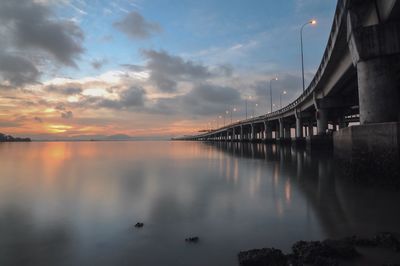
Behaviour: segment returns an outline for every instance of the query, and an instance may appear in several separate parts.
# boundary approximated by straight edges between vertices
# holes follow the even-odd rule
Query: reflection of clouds
[[[79,260],[83,256],[90,261],[98,253],[96,240],[107,246],[107,252],[102,254],[110,264],[116,264],[127,257],[142,265],[160,265],[161,260],[168,258],[171,265],[177,256],[189,261],[197,258],[195,253],[182,253],[182,239],[193,233],[198,234],[207,241],[207,245],[196,246],[196,251],[203,256],[208,249],[217,250],[214,260],[220,259],[240,249],[239,244],[245,243],[254,248],[267,239],[277,240],[281,246],[299,239],[320,238],[345,232],[359,227],[366,231],[377,225],[382,225],[378,216],[371,217],[367,207],[372,206],[374,213],[380,214],[389,228],[394,229],[399,222],[395,204],[386,208],[390,210],[392,218],[375,198],[388,199],[387,195],[374,194],[373,198],[362,188],[355,188],[334,178],[332,161],[299,151],[295,157],[289,147],[283,151],[286,155],[281,163],[274,145],[217,143],[209,144],[194,142],[153,142],[91,143],[61,143],[32,143],[28,145],[0,146],[0,157],[2,161],[2,176],[0,186],[0,246],[15,244],[12,236],[31,243],[54,245],[54,249],[46,247],[59,260],[66,249],[71,260]],[[43,255],[42,250],[27,246],[22,247],[22,253],[32,256],[34,262]],[[12,215],[5,209],[15,202],[23,204],[32,214],[20,210]],[[131,225],[140,220],[146,224],[145,230],[131,232]],[[55,170],[48,172],[40,170],[52,161],[56,161]],[[149,255],[158,254],[153,263],[147,263]],[[391,196],[391,202],[398,202],[399,196]],[[250,159],[253,145],[255,159]],[[45,182],[46,178],[53,178],[51,183]],[[241,239],[240,243],[226,239]],[[0,248],[0,261],[4,256]],[[51,153],[49,157],[43,156],[47,152]],[[107,264],[101,261],[97,265]]]
[[[323,225],[327,232],[331,232],[337,230],[341,227],[340,223],[343,221],[343,217],[340,213],[337,217],[330,217],[337,211],[341,213],[340,208],[337,204],[337,195],[321,191],[332,190],[328,185],[321,186],[321,175],[330,180],[328,172],[329,167],[317,163],[322,161],[318,154],[311,159],[311,155],[300,149],[282,145],[267,145],[263,148],[259,148],[261,144],[255,144],[243,143],[240,147],[244,153],[239,157],[252,157],[264,160],[266,157],[267,166],[262,170],[271,174],[265,176],[268,186],[263,187],[256,181],[258,174],[257,166],[253,166],[252,175],[247,174],[246,178],[248,187],[249,196],[252,198],[262,197],[271,204],[272,210],[281,219],[287,219],[293,215],[304,215],[305,212],[310,214],[297,219],[304,225],[312,221],[316,220]],[[216,145],[216,147],[232,155],[223,145]],[[305,230],[309,233],[313,232],[318,223]],[[320,198],[321,193],[329,195],[328,200]],[[309,213],[309,206],[313,207]],[[317,220],[313,217],[317,214]],[[325,202],[321,206],[321,201]],[[333,221],[337,221],[335,225]],[[327,203],[329,207],[325,206]]]
[[[233,178],[235,184],[237,184],[239,177],[239,163],[237,158],[235,158],[233,162],[234,162]]]
[[[286,179],[285,186],[285,194],[286,204],[290,205],[291,199],[291,183],[289,178],[287,181]]]
[[[20,208],[15,205],[9,205],[4,208],[0,209],[0,232],[1,236],[0,241],[0,265],[57,265],[61,262],[66,263],[69,259],[65,255],[72,250],[72,233],[64,223],[53,222],[45,225],[41,224],[35,224],[34,218],[28,209],[24,209]]]

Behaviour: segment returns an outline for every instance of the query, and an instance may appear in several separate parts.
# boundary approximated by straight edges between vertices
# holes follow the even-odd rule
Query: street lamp
[[[217,117],[219,118],[218,121],[218,129],[219,127],[219,122],[221,118],[222,120],[222,116],[220,115]]]
[[[250,101],[252,97],[250,96],[247,97],[246,95],[245,100],[245,107],[246,121],[248,117],[248,102],[247,102],[249,98]]]
[[[318,22],[317,21],[313,19],[311,20],[310,20],[302,26],[300,31],[301,47],[301,54],[302,72],[302,77],[303,93],[305,90],[304,71],[304,64],[303,47],[303,35],[302,37],[303,32],[303,28],[307,25],[312,24],[310,25],[314,25]]]
[[[253,110],[253,116],[251,117],[255,117],[256,115],[256,108],[258,107],[258,103],[255,103],[255,106]]]
[[[270,85],[269,83],[270,87],[270,112],[272,113],[273,108],[271,107],[273,107],[272,100],[272,81],[275,81],[273,80],[277,81],[279,79],[276,77],[272,79],[269,81]]]
[[[224,116],[224,127],[226,125],[225,120],[226,122],[225,118],[226,120],[226,115],[229,114],[229,110],[226,110]]]
[[[288,92],[284,91],[280,94],[280,109],[282,109],[282,95],[286,95],[287,93]]]
[[[234,107],[233,108],[231,111],[231,123],[232,125],[232,120],[233,112],[236,112],[237,109]]]

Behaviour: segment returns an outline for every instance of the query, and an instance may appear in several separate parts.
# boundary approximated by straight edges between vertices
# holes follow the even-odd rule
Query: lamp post
[[[226,110],[224,116],[224,127],[226,124],[226,115],[230,113],[228,112],[230,111]]]
[[[248,117],[248,100],[251,100],[252,98],[252,96],[246,96],[245,99],[245,109],[246,121]]]
[[[256,117],[256,108],[258,107],[258,103],[255,103],[255,106],[253,110],[253,116],[251,117]]]
[[[311,24],[311,25],[315,25],[317,23],[316,20],[312,19],[313,20],[310,20],[302,26],[300,32],[301,50],[301,54],[302,72],[302,78],[303,92],[305,91],[305,87],[304,72],[304,63],[303,46],[303,30],[305,26]]]
[[[236,112],[237,109],[234,107],[233,107],[230,113],[231,113],[231,125],[233,121],[232,118],[233,120],[233,112]]]
[[[288,94],[286,93],[288,92],[284,91],[280,94],[280,109],[282,109],[282,95]]]
[[[275,81],[273,80],[277,81],[279,79],[276,77],[272,79],[269,81],[270,85],[269,83],[270,87],[270,112],[272,113],[273,108],[271,107],[273,107],[272,100],[272,81]]]

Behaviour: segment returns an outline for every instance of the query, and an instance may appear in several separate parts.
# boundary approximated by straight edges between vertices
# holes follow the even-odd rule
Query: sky
[[[135,137],[162,138],[191,134],[245,118],[247,101],[247,117],[261,115],[270,110],[269,84],[271,79],[278,77],[277,81],[272,81],[274,110],[279,109],[281,94],[283,107],[301,95],[300,27],[312,18],[317,20],[317,25],[309,25],[304,28],[304,57],[306,83],[310,82],[320,63],[329,35],[335,9],[336,1],[316,0],[253,0],[249,1],[237,0],[114,0],[0,0],[0,132],[16,136],[23,136],[41,140],[106,136],[123,134]]]

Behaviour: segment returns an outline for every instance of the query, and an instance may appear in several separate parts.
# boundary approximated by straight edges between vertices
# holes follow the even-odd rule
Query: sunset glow
[[[66,1],[3,0],[0,4],[0,40],[10,40],[6,42],[0,41],[0,132],[42,140],[52,139],[83,138],[89,139],[121,134],[133,137],[162,138],[190,134],[220,126],[231,121],[236,121],[245,118],[244,104],[247,98],[249,106],[258,106],[257,113],[267,110],[269,99],[265,91],[268,82],[278,76],[273,89],[288,91],[283,104],[293,101],[299,94],[300,77],[297,42],[298,23],[306,18],[318,17],[318,26],[311,32],[313,41],[306,48],[316,52],[308,57],[307,67],[311,72],[319,63],[328,34],[335,3],[315,5],[302,0],[278,5],[280,10],[289,15],[282,21],[268,4],[260,1],[251,5],[242,3],[238,6],[229,4],[188,4],[187,11],[183,13],[162,1],[131,1],[119,0],[115,2],[64,0]],[[227,9],[236,19],[225,23]],[[242,16],[244,6],[251,9],[251,16]],[[30,36],[25,33],[34,29],[35,35]],[[311,12],[307,10],[311,6],[315,9]],[[286,32],[284,41],[281,32]],[[18,14],[30,14],[22,17]],[[39,41],[35,36],[42,36]]]

